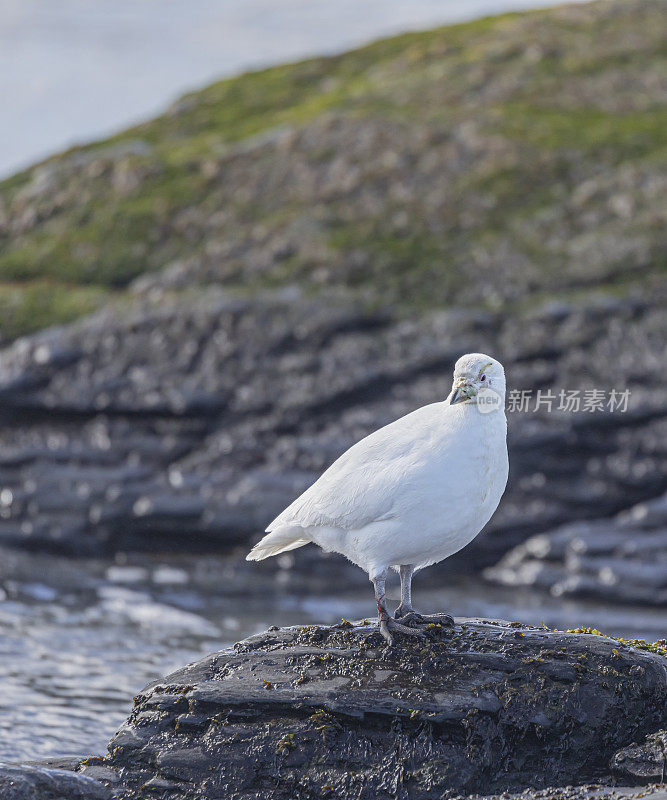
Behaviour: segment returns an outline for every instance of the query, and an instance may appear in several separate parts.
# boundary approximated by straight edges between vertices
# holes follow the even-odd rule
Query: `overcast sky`
[[[388,34],[513,9],[555,4],[534,0],[2,0],[0,10],[0,176],[7,175],[37,159],[75,143],[87,142],[154,115],[185,91],[246,69],[322,53],[336,52]]]

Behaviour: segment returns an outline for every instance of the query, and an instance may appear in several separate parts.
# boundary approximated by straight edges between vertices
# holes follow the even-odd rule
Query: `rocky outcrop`
[[[456,569],[488,566],[529,534],[583,518],[607,517],[667,488],[666,401],[659,367],[665,318],[649,300],[600,301],[599,306],[546,305],[520,318],[463,310],[432,313],[408,323],[389,312],[363,312],[350,298],[327,302],[278,294],[250,300],[211,290],[207,299],[145,301],[137,311],[108,310],[69,328],[52,330],[20,341],[0,355],[0,544],[85,556],[128,549],[228,549],[244,545],[354,440],[417,406],[446,396],[454,360],[465,350],[489,350],[506,363],[510,387],[518,389],[631,388],[628,412],[571,413],[543,407],[509,414],[511,476],[506,497],[486,533],[453,562]],[[289,563],[312,564],[315,556],[304,551]]]
[[[663,606],[667,604],[667,494],[660,498],[640,504],[610,520],[584,521],[571,524],[550,532],[532,537],[506,555],[497,566],[487,569],[484,574],[487,579],[509,586],[530,586],[548,590],[556,597],[595,597],[603,600]]]
[[[91,778],[69,770],[38,765],[13,765],[0,762],[0,797],[4,800],[111,800],[112,794],[108,787]]]
[[[662,730],[648,736],[643,743],[639,744],[634,743],[615,754],[611,763],[612,769],[625,780],[646,781],[664,783],[667,773],[667,731]]]
[[[386,648],[374,624],[341,622],[340,626],[272,629],[184,668],[150,685],[136,697],[134,711],[109,744],[109,756],[84,760],[78,770],[110,786],[125,798],[155,797],[171,800],[193,793],[213,799],[342,797],[433,798],[478,792],[485,794],[609,779],[610,760],[620,763],[618,752],[664,725],[667,714],[667,651],[658,647],[631,646],[595,633],[560,632],[489,620],[458,620],[454,629],[432,626],[424,641],[401,640],[392,648]]]
[[[630,787],[620,786],[611,787],[607,785],[593,784],[586,784],[578,786],[552,787],[540,790],[527,789],[520,793],[487,796],[477,795],[468,796],[466,800],[597,800],[643,800],[647,798],[651,800],[667,800],[667,791],[662,784],[648,787],[644,786],[634,786]],[[461,800],[461,796],[457,797],[450,800]]]

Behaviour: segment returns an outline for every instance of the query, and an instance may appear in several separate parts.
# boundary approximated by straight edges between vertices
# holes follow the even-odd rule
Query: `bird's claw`
[[[399,617],[397,614],[397,619],[400,619],[400,623],[405,626],[407,625],[424,626],[430,624],[438,624],[450,627],[454,627],[454,621],[452,617],[446,613],[426,614],[421,614],[413,610],[402,613]]]
[[[393,640],[392,631],[419,637],[425,637],[425,633],[417,628],[405,625],[391,617],[380,617],[379,629],[381,634],[384,638],[389,646],[393,646]]]

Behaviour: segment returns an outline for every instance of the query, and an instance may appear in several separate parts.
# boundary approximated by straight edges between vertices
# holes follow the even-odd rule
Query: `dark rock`
[[[112,796],[111,789],[90,777],[66,770],[34,765],[13,765],[0,763],[0,797],[4,800],[110,800]]]
[[[639,504],[610,520],[579,522],[530,538],[510,552],[495,566],[486,570],[484,574],[488,580],[510,586],[531,586],[549,590],[555,596],[578,597],[596,597],[604,600],[662,606],[667,604],[667,494],[655,500]]]
[[[174,800],[196,791],[212,800],[251,798],[306,798],[321,796],[436,798],[457,793],[517,791],[610,778],[609,759],[622,748],[660,727],[667,717],[667,658],[656,648],[637,649],[600,635],[553,631],[497,621],[458,620],[454,629],[429,628],[427,640],[400,640],[393,649],[386,648],[374,624],[363,623],[270,630],[183,668],[147,687],[136,698],[133,713],[109,744],[109,757],[96,763],[122,777],[123,797],[139,799],[148,783],[162,800]]]
[[[612,770],[623,778],[633,780],[645,782],[664,782],[667,774],[667,731],[662,730],[648,736],[642,744],[633,744],[622,749],[613,756],[611,763]]]
[[[661,786],[633,786],[629,787],[594,784],[586,784],[578,786],[552,787],[540,790],[527,789],[520,793],[513,794],[505,793],[501,795],[467,795],[465,800],[608,800],[641,800],[646,797],[652,800],[667,800],[667,791]],[[457,798],[452,797],[448,800],[462,800],[461,796]]]
[[[324,300],[276,293],[238,299],[211,288],[205,298],[145,301],[128,311],[106,310],[75,325],[21,340],[0,354],[0,544],[72,555],[100,555],[130,549],[227,549],[250,544],[270,520],[358,438],[416,407],[446,396],[454,360],[464,350],[489,350],[504,360],[511,389],[631,388],[631,404],[628,413],[569,413],[545,410],[509,413],[510,481],[503,503],[483,535],[439,569],[474,570],[493,564],[509,549],[535,533],[583,519],[605,518],[667,489],[666,401],[655,366],[662,353],[664,319],[651,301],[640,307],[587,315],[577,305],[537,308],[525,317],[503,316],[461,309],[430,313],[407,321],[386,310],[371,314],[346,295]],[[298,553],[289,569],[311,568],[314,558]],[[272,563],[261,568],[267,576],[285,570]]]

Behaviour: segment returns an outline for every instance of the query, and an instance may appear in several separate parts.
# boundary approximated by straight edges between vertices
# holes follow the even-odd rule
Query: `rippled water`
[[[211,558],[189,559],[186,564],[142,559],[141,565],[79,564],[76,575],[51,569],[48,558],[11,568],[18,580],[5,577],[0,616],[0,760],[17,760],[104,752],[107,741],[131,709],[132,696],[148,682],[203,655],[274,624],[285,625],[363,617],[373,612],[371,590],[343,596],[244,593],[236,596],[214,591],[199,580],[203,561],[210,575]],[[482,616],[511,619],[563,628],[590,626],[614,634],[654,640],[663,634],[664,616],[653,610],[604,607],[593,603],[560,603],[545,596],[488,587],[471,578],[436,591],[424,592],[416,585],[416,603],[425,610],[446,609],[462,616]]]
[[[98,751],[129,710],[128,700],[141,684],[177,664],[189,661],[206,648],[203,639],[190,631],[190,622],[194,620],[194,631],[201,630],[204,619],[187,613],[168,613],[157,627],[148,625],[136,617],[146,611],[146,619],[158,609],[143,593],[109,592],[104,604],[90,608],[74,607],[37,600],[31,604],[11,602],[0,605],[0,684],[3,690],[0,700],[0,758],[7,760],[60,754]]]

